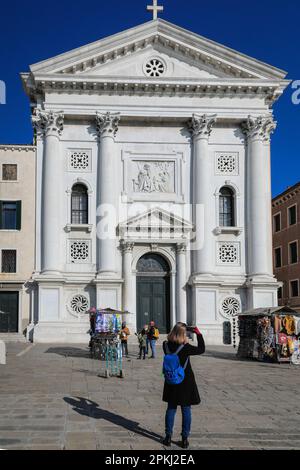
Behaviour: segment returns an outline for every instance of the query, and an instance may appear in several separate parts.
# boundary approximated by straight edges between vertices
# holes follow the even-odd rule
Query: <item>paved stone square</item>
[[[161,400],[163,381],[161,372],[162,356],[161,351],[157,360],[137,361],[137,347],[131,346],[131,358],[124,361],[125,379],[97,377],[104,372],[103,363],[90,359],[87,346],[33,345],[12,343],[8,345],[7,366],[0,366],[0,448],[4,449],[119,450],[164,450],[160,440],[163,435],[165,405]],[[232,348],[220,347],[208,347],[205,356],[191,358],[202,398],[202,405],[193,409],[193,431],[190,441],[192,449],[300,449],[300,409],[299,405],[300,369],[295,366],[266,364],[238,361]],[[178,412],[173,448],[179,449],[176,443],[180,438],[180,416]]]

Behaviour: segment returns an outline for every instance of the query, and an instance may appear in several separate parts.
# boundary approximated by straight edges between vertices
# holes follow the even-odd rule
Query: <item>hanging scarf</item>
[[[295,334],[296,329],[295,320],[294,322],[294,317],[290,316],[285,316],[282,323],[286,331],[289,336]]]

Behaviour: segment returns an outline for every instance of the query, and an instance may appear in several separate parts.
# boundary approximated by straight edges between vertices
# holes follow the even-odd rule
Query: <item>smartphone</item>
[[[197,326],[187,326],[186,329],[188,332],[193,332],[196,327]]]

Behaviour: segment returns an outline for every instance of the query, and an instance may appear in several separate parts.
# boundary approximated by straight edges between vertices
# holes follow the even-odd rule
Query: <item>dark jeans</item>
[[[186,439],[189,437],[191,429],[191,423],[192,419],[191,410],[191,406],[181,406],[182,414],[182,439]],[[175,418],[177,410],[177,406],[175,405],[168,404],[168,408],[167,408],[165,420],[166,434],[168,436],[172,436],[173,432]]]
[[[141,359],[143,354],[143,359],[145,359],[146,355],[146,346],[140,346],[139,358],[140,357]]]
[[[123,342],[121,343],[122,345],[122,355],[124,356],[128,356],[128,346],[127,342]]]

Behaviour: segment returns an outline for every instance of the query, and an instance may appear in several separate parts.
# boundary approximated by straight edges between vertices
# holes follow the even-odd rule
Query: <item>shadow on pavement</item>
[[[61,346],[63,347],[52,347],[45,351],[45,353],[52,354],[57,354],[66,357],[88,358],[90,358],[90,353],[89,349],[82,349],[74,347],[65,347]]]
[[[95,419],[102,419],[115,425],[120,426],[129,431],[135,434],[138,434],[142,436],[157,442],[161,443],[162,437],[159,435],[141,427],[138,422],[133,421],[121,416],[106,410],[99,408],[97,403],[87,399],[80,397],[72,398],[64,397],[64,401],[74,408],[72,409],[82,415],[94,418]]]
[[[239,361],[239,359],[236,354],[237,351],[228,352],[213,350],[206,350],[205,355],[204,353],[203,357],[212,357],[218,359],[228,360],[233,361]]]

